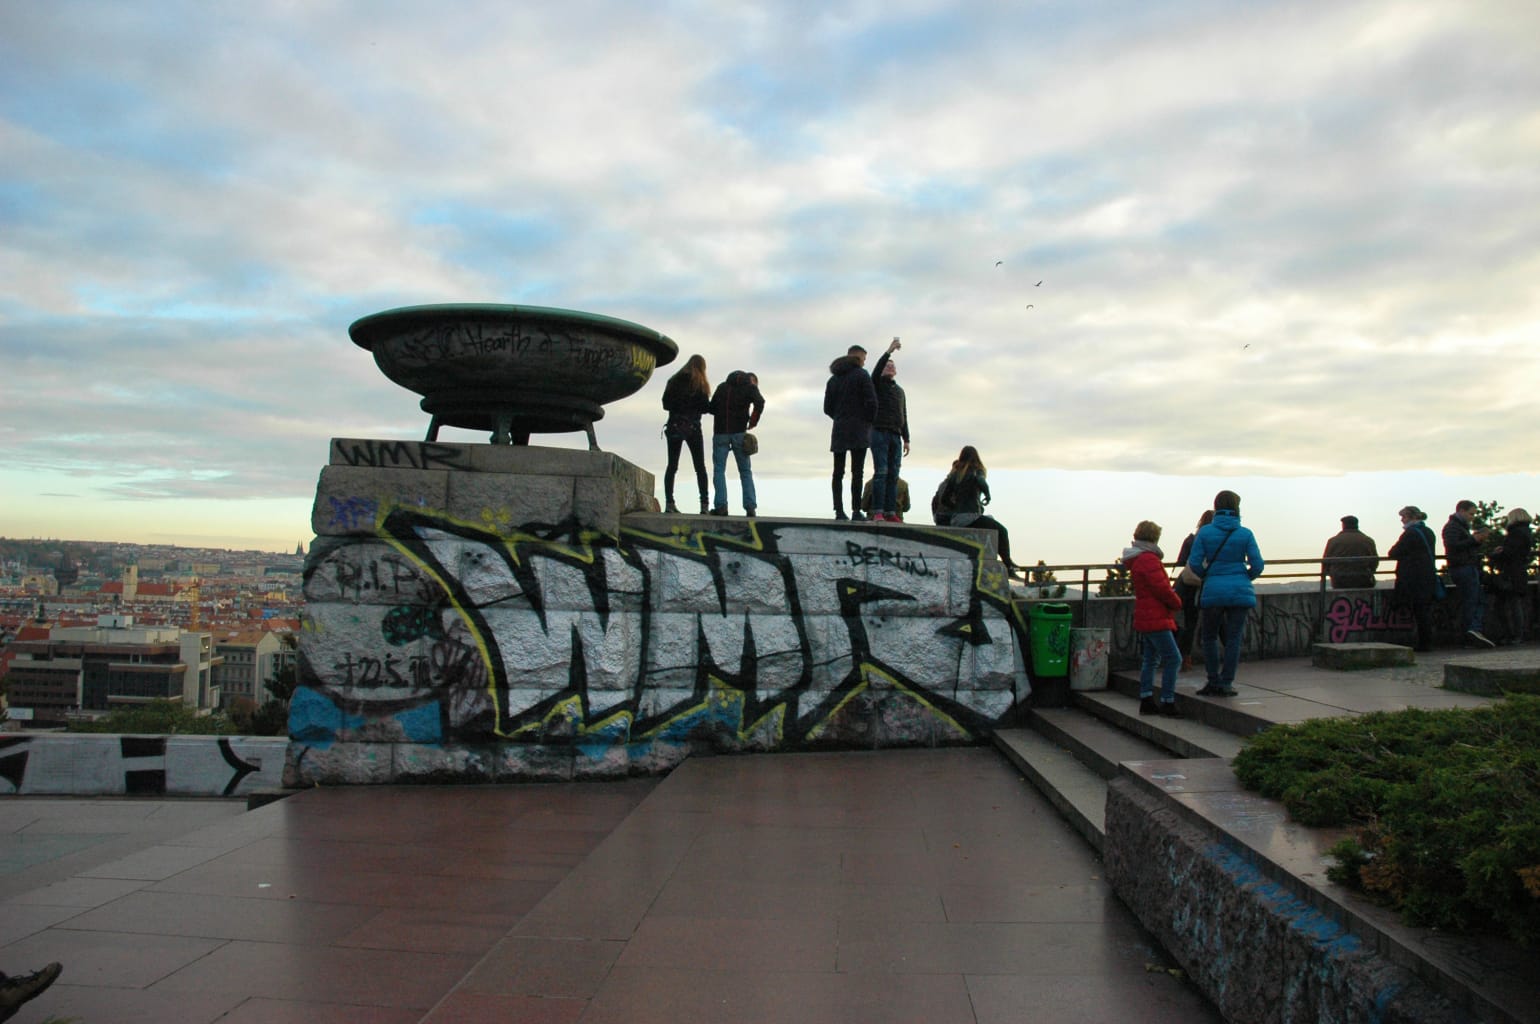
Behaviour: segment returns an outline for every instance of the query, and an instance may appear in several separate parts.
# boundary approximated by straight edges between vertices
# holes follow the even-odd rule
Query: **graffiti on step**
[[[264,774],[263,761],[243,740],[226,737],[178,737],[175,753],[169,750],[167,736],[61,735],[56,737],[0,736],[0,793],[35,794],[115,794],[155,796],[171,793],[229,797],[279,783],[282,747],[270,742],[262,745],[272,762]]]
[[[386,735],[414,742],[505,739],[622,742],[726,732],[739,747],[781,747],[815,740],[852,714],[924,723],[917,732],[959,742],[975,738],[1025,698],[1025,621],[1010,599],[999,564],[983,546],[947,531],[894,525],[857,532],[790,523],[753,522],[677,528],[665,535],[624,527],[619,542],[569,525],[498,533],[432,512],[402,508],[380,514],[375,540],[340,544],[315,555],[306,569],[307,620],[301,644],[301,685],[290,734],[311,745]]]

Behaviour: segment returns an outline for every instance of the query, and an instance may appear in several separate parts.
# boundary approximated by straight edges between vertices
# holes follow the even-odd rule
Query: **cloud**
[[[351,320],[392,305],[491,300],[579,308],[639,321],[706,355],[713,376],[755,368],[768,397],[763,474],[815,480],[828,472],[820,388],[832,355],[899,334],[919,464],[939,468],[962,443],[980,443],[992,467],[1316,478],[1370,470],[1501,474],[1531,461],[1520,423],[1531,405],[1540,242],[1540,71],[1532,56],[1540,9],[1526,3],[1086,4],[887,3],[462,5],[441,11],[412,3],[329,2],[222,8],[195,3],[11,5],[0,18],[0,260],[0,430],[15,465],[91,481],[105,501],[308,496],[330,436],[421,437],[427,418],[345,335]],[[601,443],[657,469],[664,369],[637,397],[607,409]]]

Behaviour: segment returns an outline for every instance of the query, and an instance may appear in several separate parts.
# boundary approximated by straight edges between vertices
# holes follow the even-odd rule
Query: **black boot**
[[[844,510],[841,480],[836,476],[832,481],[832,496],[834,512],[835,521],[847,521],[848,518]]]
[[[862,481],[859,476],[853,476],[851,484],[851,504],[852,508],[851,517],[852,521],[864,521],[868,518],[861,510],[861,499]]]

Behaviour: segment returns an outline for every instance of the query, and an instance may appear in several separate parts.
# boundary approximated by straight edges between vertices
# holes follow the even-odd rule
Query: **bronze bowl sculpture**
[[[442,304],[402,307],[365,316],[348,327],[354,343],[372,353],[379,368],[391,381],[423,396],[420,407],[432,417],[426,439],[434,442],[442,425],[490,431],[492,444],[527,444],[530,434],[586,430],[591,450],[598,448],[592,424],[604,416],[603,405],[632,395],[647,383],[655,367],[673,362],[678,350],[672,339],[637,323],[580,311],[545,307],[492,304]]]

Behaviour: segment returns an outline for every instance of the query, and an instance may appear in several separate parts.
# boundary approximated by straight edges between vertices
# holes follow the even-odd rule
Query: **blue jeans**
[[[1251,609],[1245,607],[1204,607],[1202,611],[1203,648],[1208,685],[1231,688],[1237,672],[1244,629]],[[1219,648],[1222,641],[1224,647],[1222,665]]]
[[[714,434],[713,439],[713,474],[714,494],[713,507],[724,511],[728,508],[726,474],[727,455],[730,450],[734,455],[742,490],[743,507],[746,512],[758,508],[752,474],[750,457],[744,450],[744,432],[730,434]]]
[[[1162,674],[1160,698],[1162,702],[1174,702],[1177,677],[1182,659],[1174,634],[1169,631],[1140,632],[1142,655],[1140,678],[1140,698],[1144,699],[1153,695],[1154,674],[1158,662]]]
[[[873,429],[871,448],[874,469],[871,511],[897,515],[897,483],[902,459],[903,439],[900,433]]]
[[[1478,565],[1461,565],[1448,568],[1449,575],[1460,597],[1463,632],[1481,632],[1484,624],[1484,612],[1485,596],[1481,586],[1480,569]]]

